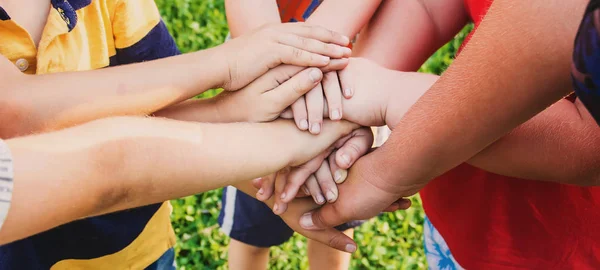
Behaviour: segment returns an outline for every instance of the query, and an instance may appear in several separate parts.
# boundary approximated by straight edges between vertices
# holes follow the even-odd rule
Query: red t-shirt
[[[460,265],[469,269],[600,269],[600,187],[587,188],[537,181],[531,181],[492,174],[469,165],[463,164],[434,180],[420,193],[427,216],[446,241],[452,254]],[[476,26],[480,23],[483,16],[491,4],[491,0],[465,0],[465,5]]]

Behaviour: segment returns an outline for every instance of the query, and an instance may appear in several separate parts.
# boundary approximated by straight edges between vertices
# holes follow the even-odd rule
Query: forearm
[[[567,100],[561,100],[523,124],[519,126],[503,137],[471,158],[467,163],[487,171],[502,175],[526,179],[539,180],[584,185],[598,185],[600,181],[600,158],[597,154],[600,150],[600,139],[597,135],[598,129],[593,119],[578,100],[574,103]],[[392,91],[389,100],[388,105],[383,114],[386,124],[393,130],[408,110],[429,87],[436,80],[437,76],[412,73],[395,72],[394,80],[387,80],[391,90],[402,85],[404,89]],[[413,76],[412,80],[401,80],[402,76]],[[347,108],[350,113],[352,108]]]
[[[430,179],[467,160],[497,139],[565,95],[570,85],[569,69],[572,43],[585,3],[581,1],[567,3],[559,0],[517,2],[497,0],[469,44],[449,69],[409,111],[396,127],[391,137],[379,152],[381,164],[374,165],[397,168],[386,173],[388,178],[400,172],[407,177]],[[401,148],[403,155],[393,154]],[[537,18],[526,21],[518,18]],[[546,25],[555,25],[551,29]]]
[[[279,12],[276,0],[247,0],[243,1],[235,0],[225,0],[227,19],[231,36],[234,38],[266,24],[273,23],[281,23]]]
[[[472,165],[497,174],[527,179],[548,181],[581,185],[600,185],[600,137],[596,134],[600,131],[592,118],[579,101],[573,103],[567,100],[561,100],[512,131],[467,161]]]
[[[13,117],[0,119],[1,122],[14,127],[1,130],[0,136],[4,138],[68,127],[103,117],[125,115],[144,115],[182,101],[222,83],[227,73],[225,63],[218,50],[210,49],[209,50],[142,63],[83,72],[76,72],[33,76],[20,74],[14,79],[18,82],[10,89],[3,91],[2,105]]]
[[[334,123],[318,137],[297,130],[293,122],[282,121],[260,124],[211,124],[191,123],[152,118],[131,118],[124,117],[104,119],[56,132],[7,140],[14,157],[15,183],[11,209],[6,222],[0,233],[0,243],[6,243],[83,217],[121,210],[181,197],[269,174],[285,167],[302,163],[323,151],[339,137],[349,133],[355,125]],[[29,222],[33,216],[37,222]]]
[[[449,0],[439,1],[422,0],[412,1],[383,1],[375,14],[361,32],[357,43],[354,47],[354,55],[370,59],[383,66],[390,69],[404,71],[415,71],[438,49],[453,38],[467,23],[467,15],[463,0]]]
[[[333,31],[338,32],[351,38],[355,36],[367,23],[377,9],[377,7],[381,4],[382,0],[371,0],[367,1],[361,0],[328,0],[323,2],[307,20],[308,23],[321,26]]]
[[[226,123],[237,122],[229,119],[228,114],[219,110],[219,105],[218,107],[219,100],[218,96],[210,98],[202,99],[195,99],[182,102],[153,113],[154,116],[167,118],[184,121],[212,123]]]

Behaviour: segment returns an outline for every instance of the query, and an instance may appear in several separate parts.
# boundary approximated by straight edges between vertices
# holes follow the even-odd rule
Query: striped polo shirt
[[[13,174],[12,157],[9,149],[7,145],[4,141],[0,139],[0,230],[1,230],[11,204],[13,185]]]
[[[0,6],[0,54],[9,59],[24,73],[37,74],[90,70],[162,58],[179,54],[174,41],[163,23],[153,0],[50,0],[51,8],[39,45],[34,44],[27,31],[11,19],[9,14]],[[143,269],[150,265],[175,244],[175,237],[170,221],[170,204],[165,202],[152,205],[72,222],[22,240],[0,246],[0,269]]]

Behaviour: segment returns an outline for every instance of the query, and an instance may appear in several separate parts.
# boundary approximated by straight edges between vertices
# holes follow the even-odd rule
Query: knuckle
[[[295,94],[300,94],[304,92],[303,89],[305,89],[305,86],[300,82],[294,82],[296,83],[292,84],[292,89]]]
[[[337,35],[337,33],[331,30],[327,29],[326,30],[328,33],[330,37],[335,38]]]
[[[292,55],[296,58],[301,58],[303,55],[303,51],[297,48],[292,48]]]
[[[338,248],[339,248],[343,247],[344,243],[342,234],[338,232],[339,233],[336,233],[329,239],[327,244],[331,247]]]
[[[309,46],[310,43],[308,39],[300,36],[296,36],[296,37],[301,45],[302,47],[306,47]]]
[[[362,147],[361,147],[357,144],[353,142],[349,142],[347,145],[347,149],[348,148],[350,152],[352,152],[357,155],[360,154]]]

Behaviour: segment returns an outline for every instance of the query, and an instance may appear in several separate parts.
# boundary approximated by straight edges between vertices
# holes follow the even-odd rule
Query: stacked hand
[[[231,81],[237,82],[224,84],[227,91],[217,97],[219,112],[234,112],[227,116],[229,121],[266,122],[281,117],[294,119],[299,128],[317,134],[321,132],[323,119],[328,117],[333,120],[346,119],[367,126],[385,124],[387,120],[388,102],[392,97],[390,83],[399,78],[410,87],[414,85],[411,74],[407,73],[401,76],[364,59],[347,60],[349,49],[338,50],[347,41],[328,31],[330,38],[314,43],[305,41],[290,43],[291,36],[283,41],[276,39],[272,48],[293,44],[303,49],[311,57],[303,57],[304,53],[295,52],[296,58],[279,58],[275,61],[259,62],[258,58],[251,60],[237,60],[228,64]],[[340,139],[328,149],[305,164],[292,164],[283,171],[258,179],[254,184],[258,189],[257,198],[266,202],[294,229],[309,237],[342,250],[352,251],[356,248],[347,246],[350,241],[331,228],[348,221],[373,217],[383,211],[392,211],[409,207],[411,202],[402,198],[416,193],[425,183],[420,181],[396,185],[394,179],[378,176],[394,163],[381,163],[378,157],[389,151],[386,146],[362,158],[371,148],[373,137],[369,129],[361,128]],[[261,71],[247,74],[238,72],[239,68],[253,62],[260,64]],[[225,45],[239,46],[252,40],[244,41],[239,37]],[[278,36],[263,29],[259,36],[267,37]],[[316,209],[319,205],[323,207],[300,218],[300,212]],[[327,61],[317,62],[318,54],[327,55]],[[296,199],[310,195],[316,204],[311,203],[307,198]],[[282,47],[282,55],[289,49]],[[313,234],[306,230],[316,230]]]

